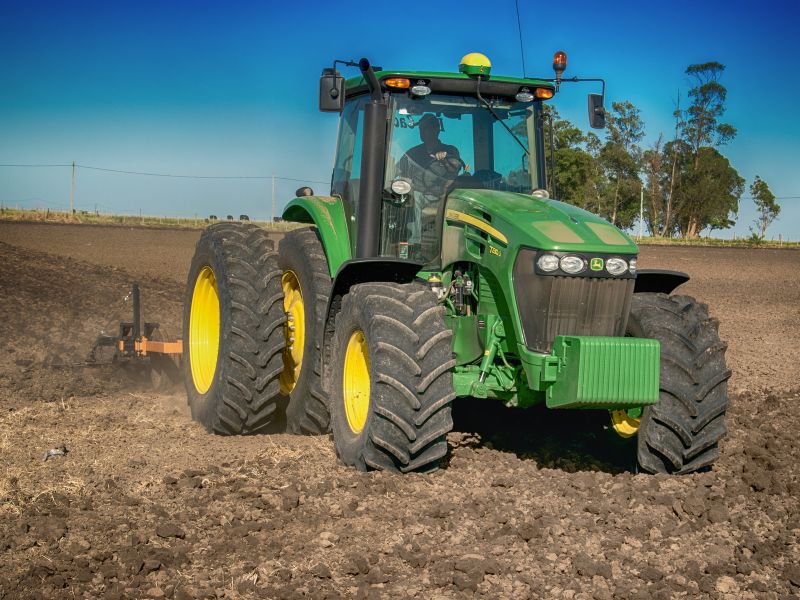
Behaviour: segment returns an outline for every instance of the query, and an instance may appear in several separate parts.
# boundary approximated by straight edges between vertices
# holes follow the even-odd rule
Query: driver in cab
[[[455,180],[462,168],[466,168],[456,147],[439,141],[441,128],[439,120],[434,114],[426,113],[417,124],[422,143],[409,149],[400,159],[397,166],[399,174],[410,179],[413,186],[413,210],[414,218],[408,223],[409,243],[414,247],[420,245],[422,230],[422,218],[427,213],[426,208],[435,212],[437,207],[443,198],[451,182]]]
[[[437,117],[428,113],[423,116],[418,123],[419,132],[422,143],[410,149],[403,155],[398,163],[399,172],[410,178],[416,183],[427,183],[422,170],[430,171],[435,163],[439,162],[441,166],[434,170],[443,174],[448,173],[455,177],[460,169],[464,164],[456,147],[442,143],[439,139],[439,134],[441,130],[440,123]]]

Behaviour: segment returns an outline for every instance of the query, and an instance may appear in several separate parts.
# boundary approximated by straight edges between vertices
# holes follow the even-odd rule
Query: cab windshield
[[[439,255],[444,202],[448,193],[454,189],[471,188],[527,193],[538,187],[536,161],[535,126],[537,103],[524,103],[488,98],[492,111],[476,98],[432,94],[419,98],[396,94],[392,98],[382,218],[381,255],[413,259],[430,265]]]

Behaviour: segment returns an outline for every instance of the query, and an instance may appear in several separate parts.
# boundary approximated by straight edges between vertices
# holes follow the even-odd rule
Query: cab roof
[[[376,77],[382,85],[382,89],[388,89],[382,84],[386,80],[392,78],[408,78],[412,85],[422,79],[430,87],[432,93],[467,94],[474,94],[476,86],[476,79],[463,73],[441,72],[421,72],[380,70],[375,72]],[[530,88],[542,88],[554,90],[554,83],[541,79],[499,76],[492,75],[481,80],[481,92],[486,95],[497,96],[515,96],[523,87]],[[346,97],[356,96],[369,91],[364,76],[357,76],[346,80]]]

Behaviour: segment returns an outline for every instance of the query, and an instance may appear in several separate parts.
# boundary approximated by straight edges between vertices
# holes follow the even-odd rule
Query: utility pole
[[[74,200],[76,181],[76,165],[74,160],[72,163],[71,192],[70,190],[70,216],[74,214],[75,211],[74,206]]]
[[[273,173],[272,178],[272,213],[271,220],[274,224],[275,221],[276,205],[275,180],[275,176]]]
[[[640,219],[639,236],[639,240],[641,240],[643,236],[643,182],[640,187]]]

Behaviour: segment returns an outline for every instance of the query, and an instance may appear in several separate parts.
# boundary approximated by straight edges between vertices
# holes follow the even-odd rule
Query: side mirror
[[[605,109],[603,105],[603,95],[599,94],[588,94],[588,109],[590,126],[593,128],[601,129],[605,127]]]
[[[344,106],[345,86],[345,79],[335,68],[325,68],[320,79],[319,106],[319,110],[323,112],[341,112]]]

